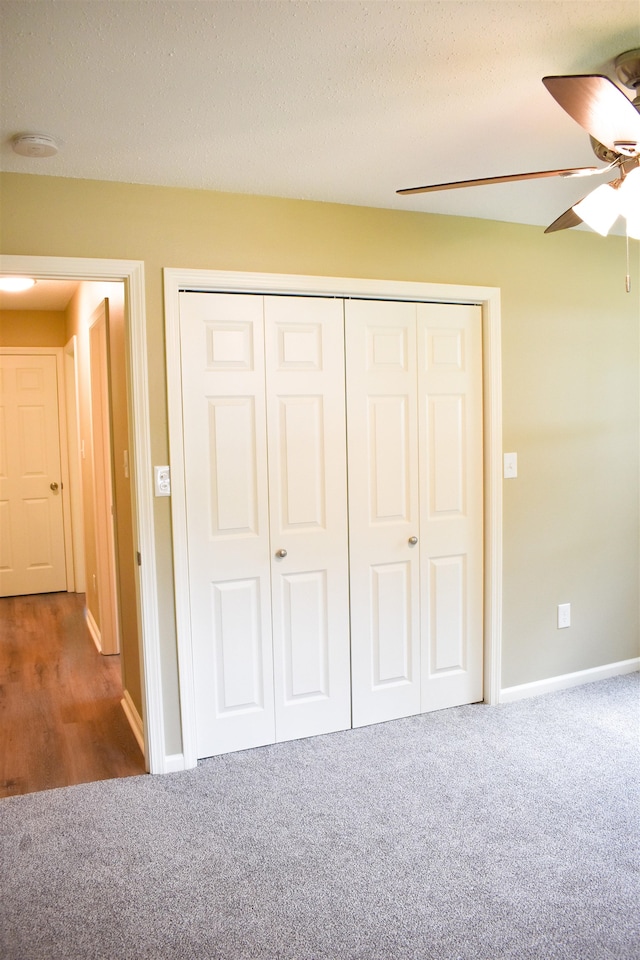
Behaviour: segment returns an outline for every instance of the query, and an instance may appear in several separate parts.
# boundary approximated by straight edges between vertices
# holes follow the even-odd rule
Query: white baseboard
[[[164,772],[167,773],[180,772],[186,770],[184,756],[181,752],[180,754],[165,755],[164,762]]]
[[[508,703],[522,699],[573,687],[640,670],[640,657],[631,659],[542,680],[501,689],[499,703]]]
[[[144,732],[142,720],[135,705],[132,700],[129,692],[125,689],[121,704],[122,708],[142,752],[145,757]],[[184,771],[186,768],[183,752],[178,754],[168,755],[164,756],[164,766],[160,773],[171,773]]]
[[[88,607],[85,607],[85,617],[88,629],[96,647],[99,653],[102,654],[101,637],[101,633],[99,628]]]
[[[125,689],[121,704],[123,710],[142,753],[145,755],[145,751],[143,725],[142,719],[128,691]]]

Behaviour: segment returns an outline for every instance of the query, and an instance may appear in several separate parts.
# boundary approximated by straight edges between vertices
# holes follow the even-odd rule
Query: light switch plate
[[[504,454],[504,479],[517,478],[517,453],[513,452]]]

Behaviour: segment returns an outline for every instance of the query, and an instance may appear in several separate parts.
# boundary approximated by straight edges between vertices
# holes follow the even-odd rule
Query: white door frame
[[[477,304],[482,308],[483,340],[484,522],[484,701],[489,704],[499,704],[501,680],[502,605],[502,422],[500,292],[498,288],[412,282],[164,268],[166,352],[170,457],[172,470],[172,518],[179,681],[184,763],[186,769],[197,764],[193,662],[189,601],[183,445],[182,394],[180,363],[179,290],[328,296]]]
[[[69,473],[69,491],[71,522],[71,542],[73,579],[68,579],[67,590],[83,594],[86,590],[84,546],[83,498],[80,464],[80,447],[79,424],[77,335],[73,335],[63,348],[65,368],[64,382],[65,386],[67,441]]]
[[[43,279],[98,281],[122,281],[125,285],[127,313],[127,331],[130,362],[129,382],[133,449],[133,485],[137,546],[143,563],[138,567],[142,646],[141,655],[145,750],[148,769],[152,773],[163,773],[176,768],[175,761],[166,754],[163,711],[153,504],[146,329],[144,266],[143,261],[11,255],[0,255],[0,274],[10,275],[21,274]]]

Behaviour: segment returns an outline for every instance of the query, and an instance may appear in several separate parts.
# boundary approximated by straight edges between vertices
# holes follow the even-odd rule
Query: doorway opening
[[[0,791],[9,794],[145,772],[140,675],[140,652],[129,462],[129,430],[124,288],[123,282],[65,281],[41,281],[28,292],[0,295],[3,402],[8,433],[5,478],[9,520],[6,561],[0,570],[0,620],[3,625],[3,653],[14,664],[6,702],[5,731],[13,749],[7,752]]]
[[[160,677],[155,553],[151,493],[145,480],[150,474],[149,412],[148,408],[143,264],[136,261],[111,261],[41,257],[3,256],[0,260],[0,273],[29,275],[38,280],[70,281],[87,289],[100,284],[115,285],[121,289],[122,308],[119,326],[120,344],[118,348],[126,361],[117,389],[124,390],[124,406],[129,418],[129,441],[123,448],[127,453],[120,458],[119,476],[128,481],[131,518],[128,544],[116,541],[116,550],[128,551],[133,560],[133,575],[126,578],[130,595],[125,599],[119,583],[118,590],[124,605],[136,611],[136,652],[139,665],[139,742],[144,743],[145,767],[153,774],[166,770]],[[92,572],[79,561],[82,538],[76,522],[66,541],[74,558],[68,571],[68,589],[79,592],[91,590]],[[68,371],[77,365],[78,341],[67,342],[64,363]],[[75,459],[76,472],[82,469],[82,437],[78,437]],[[129,703],[124,705],[128,725],[134,728]],[[69,469],[74,470],[74,452],[70,448]],[[112,393],[116,385],[110,369],[109,376]],[[69,493],[79,486],[69,480]],[[75,503],[75,513],[87,516]],[[114,501],[117,507],[118,493],[115,482]],[[85,460],[88,454],[85,438],[84,452]],[[73,621],[73,611],[66,613]]]

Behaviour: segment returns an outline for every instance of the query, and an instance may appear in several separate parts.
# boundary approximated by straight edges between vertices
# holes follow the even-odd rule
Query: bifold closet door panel
[[[482,312],[478,305],[422,303],[417,306],[420,461],[422,652],[422,711],[426,711],[479,701],[483,699],[483,440],[482,393]]]
[[[180,293],[180,312],[186,501],[191,624],[193,649],[198,757],[274,742],[275,738],[271,628],[270,559],[268,503],[263,318],[262,297],[230,294]]]
[[[416,339],[416,303],[350,300],[345,302],[347,393],[353,726],[360,726],[420,712],[420,642],[418,456]]]
[[[337,299],[265,296],[266,383],[271,546],[272,610],[276,735],[278,741],[344,729],[351,725],[348,578],[343,304]]]

